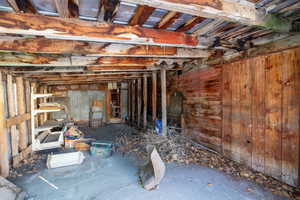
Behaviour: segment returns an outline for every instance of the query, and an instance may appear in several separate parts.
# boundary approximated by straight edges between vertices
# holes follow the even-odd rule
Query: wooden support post
[[[18,115],[22,115],[25,114],[26,109],[25,102],[24,86],[24,82],[22,77],[18,77],[16,78],[17,92],[17,101]],[[25,149],[27,147],[28,143],[28,138],[26,122],[25,121],[19,124],[19,145],[21,150]]]
[[[4,100],[4,89],[2,77],[2,73],[0,73],[0,169],[1,171],[0,175],[4,177],[5,177],[9,176],[9,158],[8,154],[9,144],[9,139],[5,126],[5,113],[4,115],[5,110],[4,105],[5,107]]]
[[[111,112],[112,114],[111,109],[111,92],[109,88],[107,86],[106,93],[106,122],[110,122],[111,116]]]
[[[147,88],[148,90],[147,86],[148,88],[147,83],[147,75],[144,75],[143,78],[144,81],[143,86],[143,102],[144,100],[143,104],[144,102],[143,106],[144,104],[143,109],[143,121],[144,123],[143,126],[145,130],[147,127],[147,97],[148,99],[147,94]]]
[[[131,97],[132,93],[131,82],[130,80],[128,83],[128,106],[127,104],[128,110],[128,122],[130,123],[132,119],[132,115],[131,106],[132,105],[131,102],[132,95]]]
[[[7,76],[7,89],[8,103],[9,117],[11,118],[16,116],[16,107],[14,99],[15,98],[14,95],[13,81],[13,77],[9,74]],[[12,125],[10,129],[11,133],[11,138],[12,152],[12,156],[14,156],[18,155],[18,150],[19,146],[18,141],[18,135],[16,125]]]
[[[132,111],[131,117],[132,115],[132,124],[136,123],[135,122],[135,116],[136,100],[136,80],[133,80],[131,87],[132,85],[132,99],[131,103]]]
[[[167,135],[167,110],[166,93],[166,69],[162,68],[161,71],[161,92],[162,108],[162,126],[163,124],[162,131],[162,135],[165,136]]]
[[[26,105],[26,113],[31,113],[31,88],[30,83],[27,79],[25,82],[25,89]],[[29,136],[28,141],[31,141],[31,125],[30,121],[27,121],[28,136],[28,138]]]
[[[43,123],[45,123],[48,119],[47,120],[48,116],[47,118],[48,114],[49,113],[43,113]],[[47,86],[44,86],[43,89],[42,93],[46,94],[47,92],[48,94],[47,90]],[[46,103],[47,102],[47,98],[43,98],[43,103]]]
[[[31,120],[31,128],[34,129],[35,127],[33,127],[35,123],[36,127],[38,125],[38,117],[39,116],[35,115],[31,117],[35,118]],[[31,85],[31,89],[33,94],[36,93],[37,93],[37,83],[35,82],[34,81]],[[36,108],[37,104],[37,100],[32,100],[32,99],[31,97],[31,102],[32,106],[31,104],[31,109],[34,110]]]
[[[138,80],[138,88],[137,95],[138,99],[137,100],[138,108],[137,112],[138,110],[138,120],[137,118],[138,123],[138,127],[141,127],[141,114],[142,98],[142,81],[140,77]]]
[[[155,123],[157,116],[157,75],[156,71],[153,71],[152,74],[152,115],[153,125],[155,125]]]

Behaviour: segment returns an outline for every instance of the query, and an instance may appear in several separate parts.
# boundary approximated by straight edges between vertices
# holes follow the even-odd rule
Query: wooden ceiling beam
[[[210,52],[206,50],[185,48],[168,47],[152,46],[140,45],[118,44],[101,43],[91,42],[77,41],[63,40],[49,39],[40,37],[34,38],[27,38],[12,36],[0,36],[0,51],[15,52],[36,53],[71,54],[77,54],[91,56],[114,57],[155,57],[178,58],[196,58],[209,57]]]
[[[18,14],[6,12],[0,12],[0,33],[30,35],[39,36],[43,36],[47,38],[69,40],[96,42],[103,42],[133,44],[155,45],[162,46],[184,47],[189,48],[204,48],[198,42],[197,37],[181,33],[162,30],[156,30],[133,26],[129,26],[106,24],[100,24],[96,22],[83,21],[75,19],[67,19],[29,14]]]
[[[129,25],[135,26],[136,25],[142,26],[152,14],[154,12],[155,8],[143,5],[139,5],[141,6],[138,6],[134,15],[131,19],[129,23]]]
[[[244,0],[178,0],[124,0],[124,2],[133,3],[140,5],[145,5],[162,9],[165,9],[170,11],[188,14],[202,17],[225,21],[229,21],[242,24],[258,26],[265,27],[277,32],[299,32],[299,31],[293,21],[285,17],[281,17],[277,15],[271,13],[267,13],[266,9],[256,9],[255,4],[251,2]]]
[[[156,26],[155,28],[160,29],[165,29],[169,27],[180,17],[181,17],[182,14],[178,12],[171,11],[169,12],[168,12]]]

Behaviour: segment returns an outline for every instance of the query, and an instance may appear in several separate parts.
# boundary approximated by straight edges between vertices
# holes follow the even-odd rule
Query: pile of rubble
[[[147,145],[154,145],[158,151],[159,154],[164,162],[175,162],[185,164],[198,164],[222,171],[237,178],[242,177],[256,182],[266,187],[274,193],[292,199],[300,200],[300,193],[297,189],[278,181],[259,172],[254,171],[244,166],[226,158],[216,152],[211,151],[202,147],[185,137],[183,137],[179,134],[175,134],[165,137],[156,135],[149,131],[146,133],[133,134],[125,131],[116,141],[116,151],[126,154],[128,153],[133,154],[140,159],[147,159]],[[251,192],[250,187],[248,192]]]

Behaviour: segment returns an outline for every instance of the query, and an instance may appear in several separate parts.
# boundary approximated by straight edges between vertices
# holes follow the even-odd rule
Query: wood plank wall
[[[256,170],[295,186],[299,184],[299,105],[300,101],[299,94],[299,85],[300,49],[292,49],[276,53],[261,56],[228,64],[223,65],[223,135],[223,151],[225,155]]]
[[[185,134],[191,136],[197,141],[222,153],[227,157],[273,177],[291,185],[299,186],[299,108],[300,102],[299,91],[300,47],[279,52],[247,59],[220,66],[187,73],[179,76],[172,77],[169,83],[169,92],[178,91],[184,95],[184,118],[186,125]]]
[[[168,94],[170,95],[174,92],[180,92],[184,95],[183,106],[183,115],[185,126],[185,134],[193,138],[198,142],[208,146],[216,150],[221,150],[222,138],[221,129],[222,125],[221,116],[221,68],[217,67],[218,68],[207,68],[202,70],[185,73],[179,76],[172,77],[172,80],[168,80]]]

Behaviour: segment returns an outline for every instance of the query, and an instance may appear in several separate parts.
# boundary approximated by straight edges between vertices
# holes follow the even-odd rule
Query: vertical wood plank
[[[241,81],[240,90],[240,118],[241,122],[240,131],[241,129],[240,136],[240,145],[241,163],[246,165],[250,167],[252,166],[252,158],[251,160],[252,152],[252,142],[253,144],[252,137],[251,110],[251,106],[252,100],[251,102],[252,97],[251,93],[252,85],[250,63],[253,62],[249,59],[243,62],[240,69],[240,83]]]
[[[138,127],[141,127],[141,115],[142,99],[142,81],[140,77],[138,80],[138,85],[137,98],[138,96],[137,103],[138,107],[137,110],[138,114],[137,112],[137,123]]]
[[[165,136],[167,135],[167,105],[166,86],[166,69],[162,68],[161,71],[161,93],[162,109],[162,135]]]
[[[231,157],[231,144],[232,124],[232,75],[232,64],[228,64],[223,66],[222,74],[223,78],[223,85],[222,83],[223,91],[223,98],[222,103],[223,107],[222,118],[222,144],[223,152],[226,157]]]
[[[241,81],[240,78],[240,74],[241,62],[235,62],[233,66],[232,76],[233,74],[232,83],[232,138],[231,145],[232,157],[234,161],[240,162],[241,158],[241,153],[240,155],[241,149],[241,137],[240,133],[241,129],[240,130],[241,125],[240,106],[240,85]]]
[[[283,104],[282,114],[283,118],[282,137],[282,180],[287,183],[293,185],[298,185],[298,181],[299,159],[299,99],[299,69],[300,64],[299,60],[300,56],[299,51],[294,50],[290,50],[283,54],[283,68],[282,72],[283,90]]]
[[[282,109],[282,73],[281,71],[283,62],[281,62],[283,58],[280,53],[276,53],[271,55],[267,57],[266,64],[266,111],[266,130],[265,157],[265,173],[279,179],[281,178],[281,152],[282,148],[281,144],[282,114],[281,107]]]
[[[155,126],[155,122],[157,117],[157,75],[156,71],[153,71],[152,74],[152,117],[153,123]]]
[[[252,96],[252,142],[252,168],[260,172],[264,172],[265,154],[265,119],[266,115],[265,106],[265,84],[267,84],[265,78],[265,57],[260,57],[252,61],[253,62],[251,66],[253,83]]]
[[[18,114],[20,115],[25,114],[26,110],[25,101],[24,86],[24,82],[22,77],[18,77],[16,78],[17,94],[17,100]],[[28,138],[27,127],[26,122],[21,122],[23,123],[19,124],[19,145],[21,150],[25,149],[27,147],[28,143]]]
[[[144,75],[143,78],[143,126],[146,130],[147,126],[147,100],[148,96],[147,89],[148,91],[147,79],[147,75]]]
[[[13,81],[13,77],[9,74],[7,74],[7,90],[8,104],[9,116],[10,118],[16,116],[16,107],[14,99],[14,94]],[[10,129],[11,133],[11,137],[12,155],[13,157],[17,155],[18,155],[19,149],[18,138],[18,134],[17,130],[16,125],[12,125]]]
[[[4,96],[4,89],[2,73],[0,71],[0,171],[1,176],[5,177],[9,176],[9,166],[10,168],[9,161],[9,157],[8,153],[9,147],[9,139],[7,131],[5,127],[5,116],[4,111],[5,113]]]

